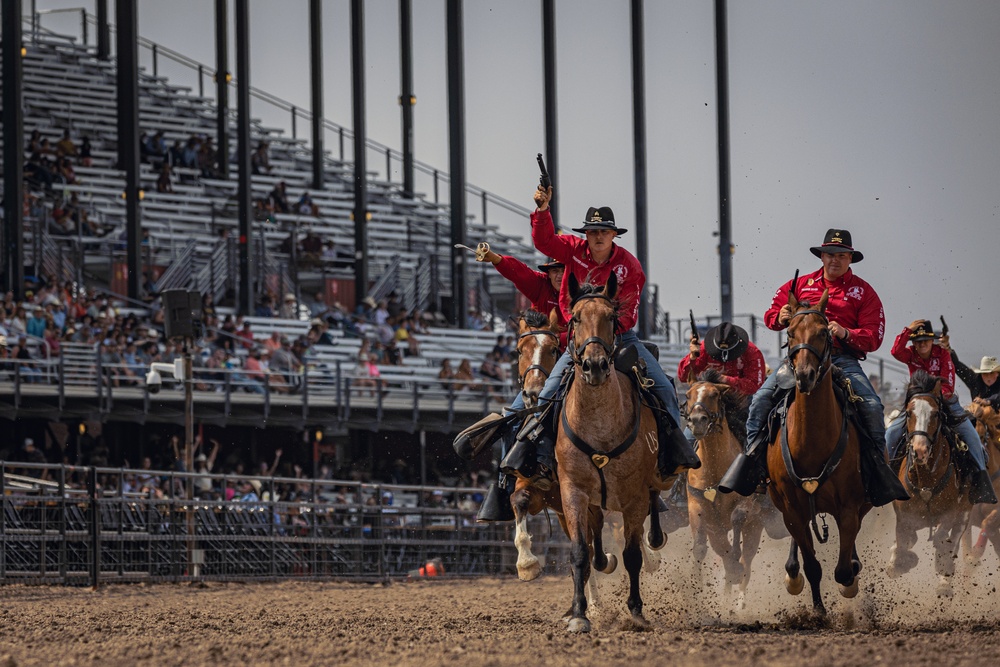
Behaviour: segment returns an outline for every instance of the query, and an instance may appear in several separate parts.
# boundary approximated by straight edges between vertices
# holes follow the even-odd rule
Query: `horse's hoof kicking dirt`
[[[845,598],[854,598],[857,594],[859,590],[859,578],[855,577],[851,585],[847,586],[841,586],[840,589],[841,595]]]
[[[786,573],[785,583],[786,589],[791,595],[799,595],[802,591],[804,587],[804,582],[805,582],[803,574],[800,572],[794,580]]]
[[[567,626],[567,631],[573,633],[590,633],[590,622],[585,618],[571,618]]]

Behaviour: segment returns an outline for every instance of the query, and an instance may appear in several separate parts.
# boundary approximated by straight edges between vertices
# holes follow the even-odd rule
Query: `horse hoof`
[[[736,598],[736,609],[741,611],[746,609],[746,596],[744,591],[739,591]]]
[[[840,589],[841,594],[844,598],[848,598],[848,599],[856,597],[859,590],[859,578],[855,577],[852,583],[848,586],[841,586]]]
[[[954,593],[952,585],[949,583],[942,582],[937,586],[936,593],[937,597],[950,599],[953,597]]]
[[[571,633],[589,633],[591,628],[589,620],[585,618],[571,618],[567,626],[567,631]]]
[[[616,555],[612,554],[606,554],[607,561],[607,565],[604,569],[600,570],[603,574],[612,574],[616,570],[618,562]]]
[[[661,537],[661,542],[658,544],[654,544],[652,530],[646,534],[646,545],[651,549],[655,551],[659,551],[665,547],[667,543],[667,534],[662,532]]]
[[[518,576],[521,581],[531,581],[539,577],[542,571],[542,567],[538,560],[536,559],[523,565],[519,563],[517,566]]]
[[[793,579],[786,573],[785,583],[786,589],[791,595],[798,595],[803,591],[805,580],[803,575],[801,572]]]

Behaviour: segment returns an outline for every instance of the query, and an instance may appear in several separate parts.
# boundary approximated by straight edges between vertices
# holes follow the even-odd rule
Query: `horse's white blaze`
[[[516,523],[514,544],[518,552],[518,557],[516,565],[518,572],[519,578],[525,581],[533,580],[539,576],[541,568],[538,559],[531,551],[531,536],[527,529],[527,514]]]
[[[704,403],[706,396],[709,392],[709,387],[706,385],[700,385],[697,389],[694,399],[694,403]],[[701,429],[696,429],[689,420],[689,428],[691,428],[693,435],[697,438],[704,436],[706,434],[698,432]],[[696,410],[703,410],[705,409],[699,406],[692,408]]]
[[[923,431],[929,433],[930,421],[934,412],[930,403],[923,400],[917,400],[912,403],[912,411],[915,417],[915,431]],[[912,438],[911,443],[915,455],[920,463],[926,463],[929,456],[931,444],[926,436],[918,435]]]

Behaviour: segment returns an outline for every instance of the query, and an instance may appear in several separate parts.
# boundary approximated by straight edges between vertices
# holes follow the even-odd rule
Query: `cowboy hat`
[[[579,228],[573,228],[573,232],[584,233],[589,230],[600,230],[604,229],[614,231],[620,236],[626,233],[627,229],[620,228],[616,226],[613,212],[610,207],[590,207],[586,214],[583,226]]]
[[[538,265],[538,269],[541,271],[547,271],[551,269],[565,268],[565,264],[553,258],[549,258],[549,260],[545,263]]]
[[[922,320],[916,330],[909,333],[909,341],[913,342],[917,342],[925,340],[933,340],[937,337],[934,332],[930,321],[926,320]]]
[[[748,348],[749,337],[746,331],[740,327],[728,322],[724,322],[706,331],[704,338],[705,350],[708,355],[718,361],[727,362],[739,358]]]
[[[1000,364],[995,356],[984,356],[981,360],[980,368],[976,369],[971,369],[974,373],[981,374],[1000,372]]]
[[[830,229],[826,233],[823,243],[819,246],[811,247],[810,250],[816,257],[820,257],[824,253],[833,253],[850,252],[852,255],[851,262],[856,263],[861,262],[865,256],[859,251],[855,250],[852,246],[852,241],[851,234],[848,230]]]

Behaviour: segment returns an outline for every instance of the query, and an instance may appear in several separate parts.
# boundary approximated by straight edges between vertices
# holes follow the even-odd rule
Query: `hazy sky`
[[[775,288],[795,272],[820,268],[807,247],[819,244],[827,227],[847,227],[867,259],[855,269],[882,297],[887,313],[886,358],[895,334],[914,318],[945,315],[962,360],[975,367],[982,355],[1000,353],[996,335],[998,230],[1000,195],[1000,3],[990,0],[864,0],[829,2],[794,0],[737,0],[729,2],[732,201],[735,313],[764,313]],[[713,3],[709,0],[646,1],[645,12],[650,256],[649,281],[661,285],[661,304],[674,315],[718,313],[717,196]],[[629,1],[556,0],[561,204],[563,226],[576,222],[588,206],[612,205],[619,225],[633,230],[621,243],[634,251]],[[544,150],[540,0],[465,1],[467,156],[468,181],[528,206],[537,180],[534,153]],[[255,0],[251,2],[251,84],[309,108],[307,1]],[[414,0],[416,158],[448,170],[445,13],[443,0]],[[368,129],[371,138],[398,149],[400,143],[397,0],[369,0],[366,4]],[[210,65],[214,62],[212,0],[140,0],[140,34]],[[326,117],[351,127],[349,4],[346,0],[324,1]],[[77,30],[78,18],[60,14],[43,19],[47,27]],[[288,119],[255,102],[252,112],[273,125],[287,125]],[[503,230],[528,234],[528,221],[508,217]],[[39,8],[82,5],[78,0],[38,0]],[[182,75],[161,61],[161,73]]]

